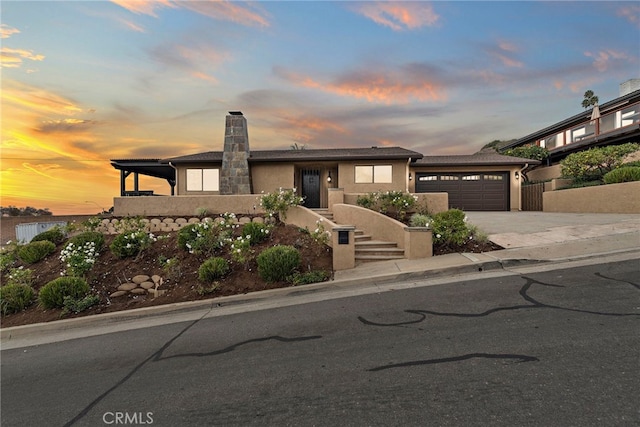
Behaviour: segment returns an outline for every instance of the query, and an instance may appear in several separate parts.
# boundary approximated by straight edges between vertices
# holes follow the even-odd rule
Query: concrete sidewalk
[[[631,259],[640,259],[640,215],[590,214],[550,214],[539,212],[468,212],[469,222],[488,233],[490,239],[507,249],[483,253],[455,253],[417,260],[396,260],[361,264],[353,269],[335,272],[333,281],[297,287],[284,288],[214,299],[157,306],[39,324],[0,329],[2,349],[14,348],[167,323],[172,322],[193,320],[199,316],[215,316],[344,297],[370,292],[381,283],[406,280],[429,280],[434,282],[453,276],[529,265],[534,267],[541,263],[549,263],[625,254]]]

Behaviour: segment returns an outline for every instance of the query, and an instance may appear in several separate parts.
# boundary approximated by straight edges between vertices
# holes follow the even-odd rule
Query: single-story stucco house
[[[534,160],[505,156],[496,153],[454,156],[425,156],[421,153],[400,147],[263,150],[250,150],[246,117],[241,112],[233,111],[226,116],[224,151],[212,151],[163,159],[111,159],[112,166],[121,171],[121,194],[114,204],[116,215],[143,214],[134,208],[134,196],[152,196],[152,192],[139,190],[138,175],[145,175],[167,180],[171,190],[171,197],[205,196],[255,195],[275,191],[281,188],[295,188],[305,199],[304,206],[310,208],[327,208],[331,189],[340,189],[346,194],[361,194],[380,191],[401,191],[413,193],[445,193],[449,196],[446,208],[459,208],[465,210],[518,210],[520,206],[520,184],[523,171],[540,163]],[[171,212],[158,212],[154,206],[166,206],[166,201],[159,197],[144,199],[144,214],[150,215],[167,214]],[[133,190],[127,190],[127,178],[133,174]]]

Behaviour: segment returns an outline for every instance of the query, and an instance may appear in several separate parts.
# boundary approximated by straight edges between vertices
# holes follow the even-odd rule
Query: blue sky
[[[162,158],[222,149],[225,116],[229,110],[241,110],[247,116],[251,149],[288,149],[293,143],[311,148],[400,146],[430,155],[474,153],[491,140],[519,138],[582,111],[583,92],[591,88],[603,103],[619,96],[619,83],[640,76],[640,5],[636,2],[486,2],[482,1],[388,2],[271,1],[255,2],[180,1],[4,1],[2,5],[2,205],[49,207],[56,213],[93,212],[96,204],[108,207],[119,193],[119,175],[108,163],[109,158]]]

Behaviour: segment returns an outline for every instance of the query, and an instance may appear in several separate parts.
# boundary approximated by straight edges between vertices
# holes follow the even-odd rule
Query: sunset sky
[[[310,148],[400,146],[428,155],[473,154],[488,142],[522,137],[582,111],[583,92],[591,88],[603,103],[619,96],[619,83],[640,76],[640,7],[638,2],[528,2],[438,1],[382,2],[276,1],[242,2],[157,0],[69,1],[1,1],[1,97],[1,206],[48,208],[55,214],[96,213],[113,205],[113,198],[119,196],[119,172],[111,167],[109,159],[171,157],[223,149],[225,115],[231,110],[241,110],[247,118],[251,149],[288,149],[293,143]],[[168,195],[170,186],[159,180],[141,179],[141,188]]]

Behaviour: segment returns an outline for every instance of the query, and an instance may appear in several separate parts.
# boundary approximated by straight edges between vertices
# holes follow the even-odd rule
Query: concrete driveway
[[[513,248],[534,246],[607,236],[631,233],[640,233],[640,214],[606,214],[584,213],[557,213],[512,211],[510,212],[466,212],[469,223],[477,226],[483,231],[489,235],[490,240],[506,248]],[[637,244],[640,248],[640,236]]]

